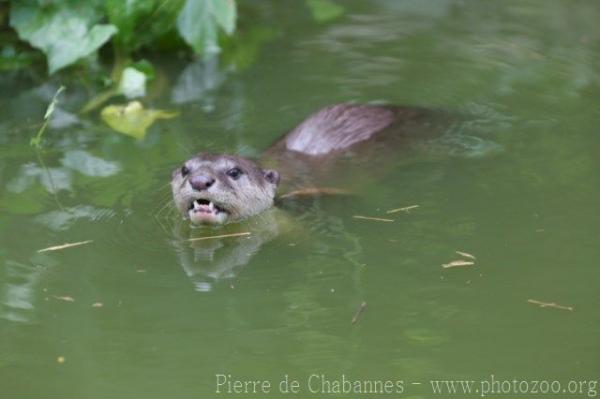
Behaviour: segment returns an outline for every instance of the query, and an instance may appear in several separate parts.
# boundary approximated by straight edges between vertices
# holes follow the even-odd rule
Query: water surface
[[[88,95],[82,87],[69,86],[47,136],[44,149],[36,153],[29,144],[49,100],[62,82],[58,77],[41,85],[24,73],[4,74],[0,83],[4,95],[0,103],[0,377],[6,398],[196,398],[216,396],[216,374],[273,381],[272,397],[280,397],[276,386],[285,374],[302,382],[302,397],[310,396],[306,383],[311,373],[339,380],[343,374],[352,379],[406,381],[404,396],[431,398],[430,379],[503,379],[587,381],[600,379],[599,215],[600,193],[598,155],[600,10],[594,1],[555,1],[546,2],[396,1],[345,2],[346,14],[329,23],[315,24],[302,4],[263,5],[255,23],[273,31],[251,65],[234,68],[225,60],[157,59],[166,84],[156,96],[142,101],[148,106],[179,110],[179,118],[158,122],[141,141],[114,132],[95,115],[76,115]],[[399,156],[381,170],[362,169],[357,197],[328,198],[297,205],[287,213],[291,226],[277,224],[271,215],[224,229],[190,230],[168,209],[170,171],[198,150],[223,151],[253,156],[314,110],[337,101],[382,102],[427,106],[469,116],[405,156]],[[182,238],[248,230],[255,234],[192,246]],[[475,265],[444,269],[442,265],[461,258],[455,250],[475,255]],[[87,239],[93,243],[61,251],[38,253],[39,248]],[[572,307],[573,311],[536,306],[529,299]],[[395,220],[391,223],[353,219],[354,214]],[[354,326],[351,321],[362,301],[368,305]],[[389,214],[385,211],[414,205],[412,211]]]

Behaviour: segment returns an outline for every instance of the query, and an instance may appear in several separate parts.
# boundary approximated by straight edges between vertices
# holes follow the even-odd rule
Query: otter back
[[[387,106],[344,104],[340,104],[327,107],[313,114],[291,131],[277,144],[284,145],[286,150],[314,156],[324,155],[334,152],[343,150],[359,142],[370,139],[377,133],[389,127],[399,119],[401,113],[403,118],[415,115],[408,114],[417,114],[420,108],[407,108]]]

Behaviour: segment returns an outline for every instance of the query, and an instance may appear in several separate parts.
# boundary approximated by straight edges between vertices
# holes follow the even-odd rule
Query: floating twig
[[[475,260],[476,260],[476,257],[473,255],[465,252],[459,251],[455,251],[455,253],[461,256]]]
[[[459,260],[455,260],[453,261],[442,265],[443,268],[448,268],[466,266],[470,266],[475,264],[475,263],[471,261]]]
[[[67,302],[73,302],[76,300],[72,297],[68,296],[53,296],[53,298]]]
[[[419,207],[419,205],[413,205],[411,206],[410,206],[399,208],[389,210],[385,213],[390,214],[400,212],[402,212],[403,211],[408,213],[411,210]]]
[[[553,302],[545,302],[532,299],[528,299],[527,302],[533,304],[537,305],[542,308],[546,308],[546,307],[564,310],[573,311],[574,309],[573,307],[569,306],[560,305]]]
[[[362,302],[359,306],[352,319],[351,323],[352,325],[356,324],[359,319],[366,308],[367,307],[367,303],[366,302]]]
[[[381,218],[375,217],[371,217],[358,215],[354,215],[353,218],[355,219],[368,220],[384,222],[394,222],[394,219]]]
[[[312,188],[307,188],[295,190],[284,194],[278,198],[283,199],[293,197],[311,196],[332,195],[348,195],[351,193],[348,191],[343,189],[332,187],[310,187]]]
[[[236,233],[220,235],[192,238],[185,241],[191,242],[213,239],[226,238],[232,237],[247,236],[248,236],[252,233],[249,232],[239,232],[241,233]]]
[[[61,245],[53,246],[38,250],[37,252],[39,253],[43,252],[60,250],[83,245],[93,242],[93,240],[87,240],[85,241],[78,242],[72,243],[66,243]]]

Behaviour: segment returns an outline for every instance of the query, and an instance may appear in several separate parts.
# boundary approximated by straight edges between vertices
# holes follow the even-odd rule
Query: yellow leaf
[[[102,119],[113,129],[119,132],[137,139],[144,139],[148,128],[158,119],[169,119],[178,116],[178,112],[174,111],[170,111],[149,109],[145,109],[139,101],[133,101],[125,105],[110,105],[103,108],[101,112]]]

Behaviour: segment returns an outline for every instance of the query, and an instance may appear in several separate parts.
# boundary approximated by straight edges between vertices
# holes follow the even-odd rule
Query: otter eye
[[[234,167],[226,172],[227,175],[236,181],[243,173],[241,169],[237,167]]]
[[[188,175],[190,171],[188,167],[184,165],[184,166],[181,167],[181,175],[184,176]]]

